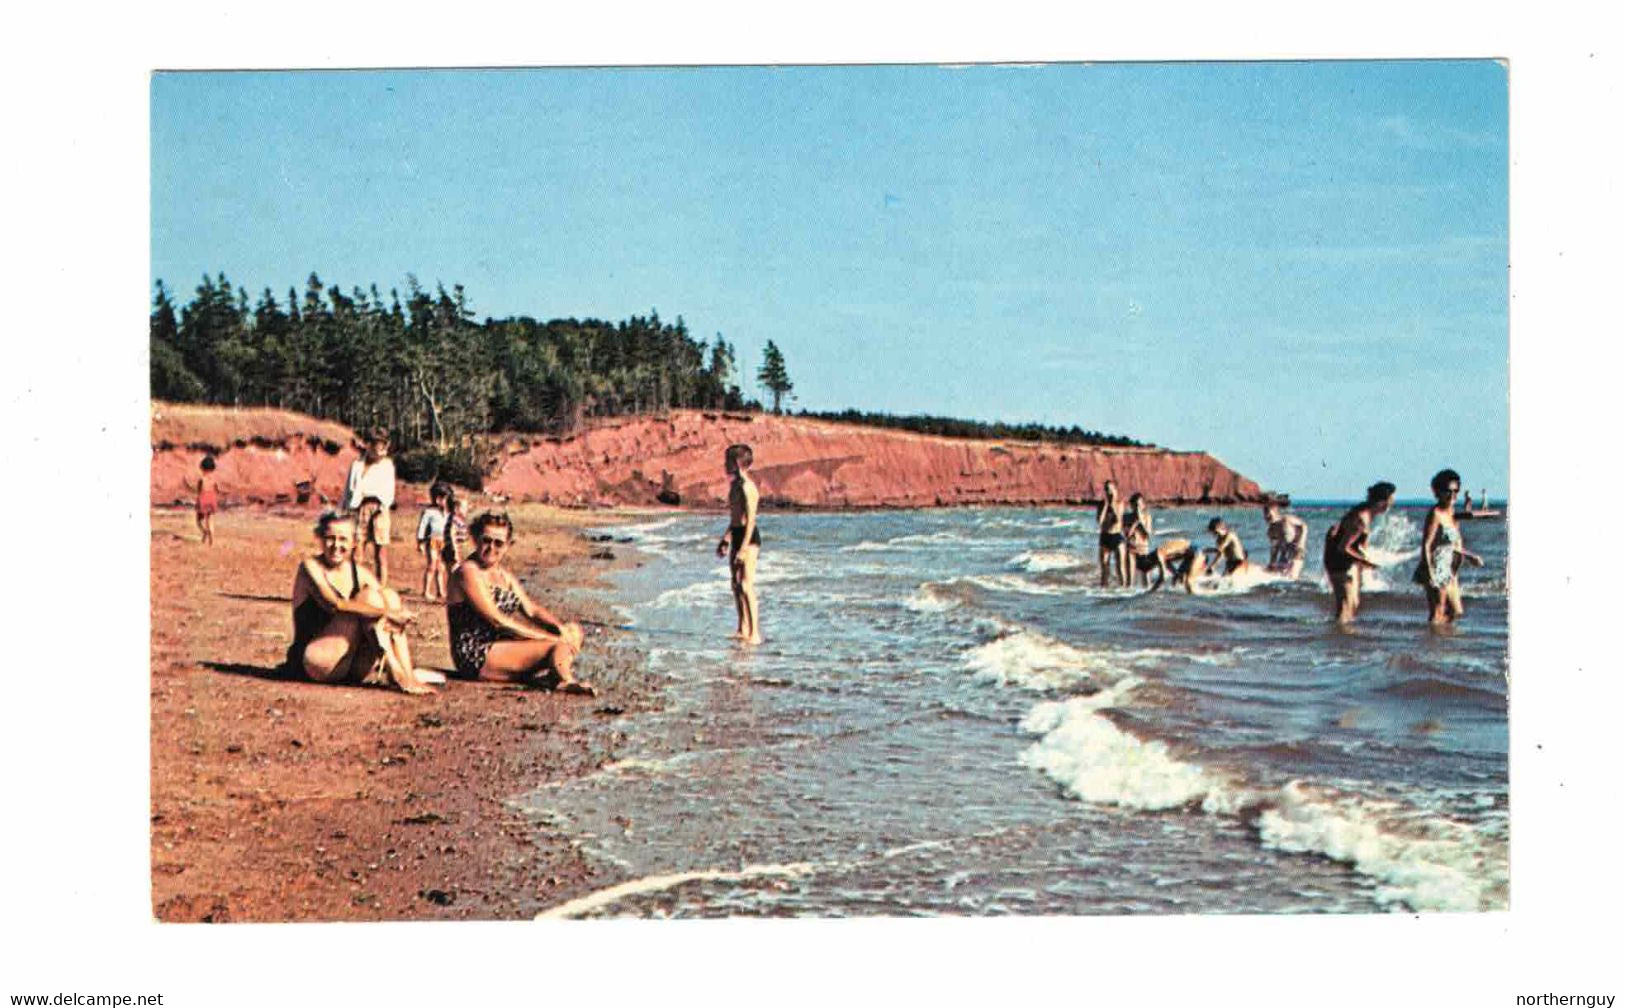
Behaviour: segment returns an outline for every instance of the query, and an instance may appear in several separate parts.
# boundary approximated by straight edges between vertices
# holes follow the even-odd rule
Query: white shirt
[[[393,506],[395,490],[395,466],[392,458],[387,456],[369,465],[363,457],[353,463],[348,476],[344,504],[345,510],[355,510],[369,496],[379,500],[383,509],[388,510]]]

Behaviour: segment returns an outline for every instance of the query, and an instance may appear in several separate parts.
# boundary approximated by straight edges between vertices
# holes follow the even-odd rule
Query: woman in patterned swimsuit
[[[1464,548],[1461,533],[1455,518],[1455,499],[1460,491],[1460,477],[1454,470],[1446,469],[1435,475],[1431,484],[1437,503],[1428,516],[1423,535],[1422,556],[1415,578],[1422,584],[1427,602],[1430,623],[1436,625],[1448,624],[1461,616],[1463,611],[1457,572],[1461,562],[1465,561],[1475,566],[1482,566],[1482,559]]]
[[[565,622],[532,601],[517,580],[502,565],[513,538],[513,525],[507,515],[485,512],[473,521],[470,528],[476,551],[454,571],[449,588],[447,610],[452,652],[459,678],[546,683],[550,679],[558,692],[595,695],[594,687],[573,677],[572,667],[583,643],[580,624]]]

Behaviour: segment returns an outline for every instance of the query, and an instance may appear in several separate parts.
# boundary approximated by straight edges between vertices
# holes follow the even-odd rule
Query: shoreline
[[[151,509],[150,827],[151,915],[164,922],[524,919],[620,880],[584,858],[568,837],[518,810],[512,799],[538,786],[591,772],[614,758],[625,737],[620,718],[659,706],[659,690],[635,645],[604,646],[616,630],[590,633],[580,668],[600,689],[593,698],[562,696],[526,687],[453,681],[431,698],[372,688],[323,685],[276,676],[289,633],[286,596],[296,558],[309,549],[311,515],[281,509],[233,508],[216,515],[217,546],[200,544],[189,510]],[[625,544],[590,541],[585,530],[636,521],[638,513],[511,506],[518,532],[512,566],[539,602],[571,618],[616,622],[603,573],[641,562]],[[418,665],[449,668],[444,618],[413,591],[401,593],[419,617],[411,639]],[[422,576],[410,543],[392,546],[392,586],[399,589]]]

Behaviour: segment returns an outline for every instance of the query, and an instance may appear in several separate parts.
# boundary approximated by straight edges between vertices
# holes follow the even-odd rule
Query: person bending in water
[[[314,531],[322,550],[300,564],[291,593],[295,637],[286,655],[286,669],[320,683],[354,682],[375,685],[393,685],[411,694],[432,693],[429,682],[444,682],[443,675],[414,668],[405,631],[414,618],[394,591],[382,588],[371,572],[359,566],[354,555],[356,529],[353,517],[327,511],[318,521]]]
[[[1379,566],[1364,553],[1373,519],[1389,510],[1392,505],[1396,487],[1391,482],[1381,481],[1368,487],[1366,500],[1348,511],[1328,530],[1324,544],[1323,562],[1334,595],[1334,615],[1337,623],[1345,625],[1354,621],[1360,602],[1360,591],[1363,569],[1375,569]]]
[[[1463,613],[1458,576],[1459,567],[1463,561],[1475,566],[1483,566],[1482,558],[1464,549],[1460,528],[1456,522],[1454,504],[1456,495],[1460,492],[1460,477],[1454,470],[1444,469],[1433,477],[1431,487],[1436,499],[1436,506],[1430,510],[1423,533],[1422,552],[1415,578],[1423,586],[1431,625],[1444,625],[1458,619]]]
[[[1229,577],[1248,567],[1247,554],[1237,534],[1229,528],[1222,518],[1215,517],[1208,523],[1208,529],[1215,537],[1213,566],[1217,567],[1220,561],[1224,562],[1223,576]]]
[[[1115,481],[1108,479],[1104,485],[1104,498],[1097,507],[1097,523],[1099,527],[1099,537],[1100,587],[1107,587],[1110,574],[1115,570],[1120,584],[1127,587],[1127,552],[1122,505],[1119,499]]]
[[[1301,573],[1305,558],[1305,546],[1307,538],[1307,524],[1298,516],[1284,512],[1276,502],[1264,504],[1263,515],[1268,527],[1268,536],[1271,546],[1268,570],[1285,574],[1290,578],[1296,579]]]
[[[1174,540],[1164,544],[1165,549],[1170,549],[1171,556],[1168,566],[1172,573],[1172,582],[1175,587],[1184,587],[1189,594],[1198,594],[1196,583],[1206,572],[1208,566],[1206,556],[1208,552],[1184,540]],[[1169,548],[1176,547],[1183,547],[1182,551],[1176,554]]]
[[[558,692],[595,696],[595,688],[574,678],[573,667],[584,638],[579,624],[564,621],[532,601],[518,580],[503,565],[515,531],[508,515],[485,512],[474,519],[469,528],[475,544],[474,553],[457,567],[449,582],[447,613],[451,650],[459,678],[551,685]]]
[[[1190,542],[1185,539],[1168,540],[1155,549],[1151,549],[1143,529],[1137,529],[1129,534],[1129,541],[1136,585],[1145,584],[1153,591],[1160,589],[1166,579],[1173,577],[1175,585],[1180,584],[1177,572],[1184,557],[1191,548]],[[1154,581],[1150,580],[1153,571],[1156,575]]]
[[[749,476],[754,454],[747,444],[733,444],[725,450],[725,470],[731,479],[729,491],[730,526],[718,544],[716,552],[719,557],[726,555],[729,561],[731,587],[738,619],[738,628],[733,637],[751,644],[761,643],[759,623],[759,601],[754,580],[762,540],[757,523],[759,490]]]

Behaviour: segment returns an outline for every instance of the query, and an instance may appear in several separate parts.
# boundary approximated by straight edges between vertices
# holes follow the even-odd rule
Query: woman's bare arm
[[[369,619],[375,619],[387,615],[386,610],[362,601],[358,598],[348,599],[341,597],[333,588],[324,574],[317,559],[312,557],[303,561],[295,583],[294,600],[295,606],[306,597],[314,597],[323,608],[330,612],[350,614]],[[302,578],[307,589],[302,598],[299,590],[299,582]]]
[[[554,640],[557,636],[514,619],[499,608],[494,601],[486,578],[476,563],[465,563],[458,568],[458,576],[466,600],[485,621],[521,639],[540,640]]]

